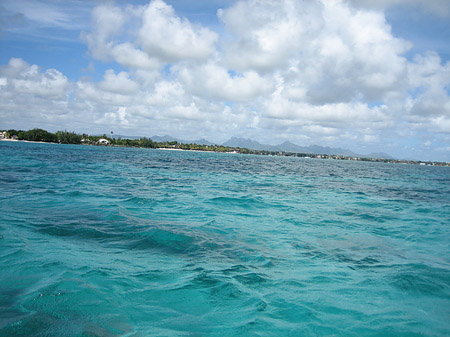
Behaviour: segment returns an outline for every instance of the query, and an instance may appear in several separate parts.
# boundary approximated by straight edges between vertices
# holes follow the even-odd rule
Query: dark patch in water
[[[450,270],[447,270],[439,268],[435,268],[424,265],[405,265],[397,268],[399,269],[391,279],[392,284],[402,290],[407,292],[425,295],[430,295],[442,298],[450,298]]]

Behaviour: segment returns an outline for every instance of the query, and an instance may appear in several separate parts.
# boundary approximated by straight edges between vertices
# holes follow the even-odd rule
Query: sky
[[[41,128],[51,131],[64,130],[93,134],[110,133],[133,136],[165,135],[190,140],[204,138],[220,144],[234,135],[273,145],[288,141],[304,146],[316,145],[346,148],[358,153],[385,152],[397,158],[443,161],[450,162],[450,1],[445,0],[182,0],[121,1],[53,0],[0,0],[0,129],[22,129]]]

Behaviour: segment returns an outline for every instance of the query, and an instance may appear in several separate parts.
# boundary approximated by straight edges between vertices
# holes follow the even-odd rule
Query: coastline
[[[59,144],[61,143],[51,142],[35,141],[23,140],[7,139],[0,139],[0,141],[4,141],[17,142],[32,143],[49,144]]]
[[[417,161],[409,160],[385,159],[381,159],[361,157],[350,157],[338,155],[316,154],[312,154],[288,152],[274,152],[262,150],[253,150],[238,148],[231,148],[231,151],[200,150],[192,149],[187,149],[172,147],[162,147],[128,146],[112,144],[96,144],[92,143],[88,144],[80,143],[82,144],[71,144],[74,145],[86,145],[90,146],[113,147],[138,148],[143,148],[170,151],[187,151],[194,152],[213,153],[236,154],[258,155],[267,156],[290,157],[317,159],[329,159],[333,160],[356,161],[374,162],[396,164],[408,164],[422,166],[429,166],[450,167],[450,163],[448,162]],[[23,142],[28,143],[51,144],[61,144],[63,143],[51,142],[36,141],[9,139],[0,139],[0,141]],[[180,146],[184,144],[176,144]]]

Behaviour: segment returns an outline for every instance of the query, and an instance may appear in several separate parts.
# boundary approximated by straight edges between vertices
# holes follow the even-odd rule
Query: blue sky
[[[220,143],[233,136],[246,137],[265,143],[275,144],[288,140],[301,145],[340,146],[360,153],[385,152],[399,158],[450,161],[450,100],[449,96],[450,62],[450,2],[445,0],[421,1],[318,0],[294,1],[159,0],[147,1],[60,1],[19,0],[0,2],[0,128],[26,129],[40,127],[53,131],[64,129],[92,133],[114,132],[118,134],[149,136],[166,134],[185,139],[205,138]]]

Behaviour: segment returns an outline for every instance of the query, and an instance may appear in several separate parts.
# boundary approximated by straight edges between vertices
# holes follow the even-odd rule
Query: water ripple
[[[100,147],[1,142],[0,193],[0,336],[181,336],[292,336],[307,335],[360,336],[365,335],[450,336],[450,244],[450,169],[374,163]]]

